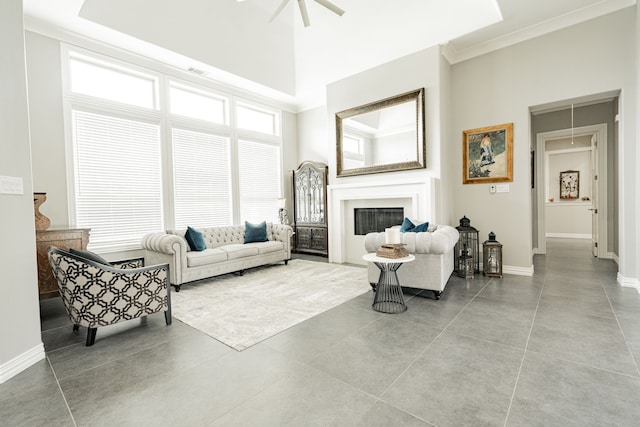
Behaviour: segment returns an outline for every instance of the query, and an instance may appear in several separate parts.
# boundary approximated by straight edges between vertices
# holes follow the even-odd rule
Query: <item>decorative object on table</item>
[[[549,197],[548,201],[552,203],[553,202],[555,201],[555,198],[553,197]]]
[[[483,243],[483,274],[488,277],[498,277],[502,278],[502,244],[496,241],[496,233],[490,232],[488,236],[488,240]]]
[[[289,221],[288,215],[288,211],[286,209],[286,198],[279,198],[277,199],[278,207],[278,215],[280,223],[284,225],[288,225]]]
[[[385,244],[395,244],[402,243],[402,237],[401,232],[399,228],[386,228],[385,231]]]
[[[473,258],[469,253],[469,249],[465,246],[462,251],[462,254],[459,256],[457,266],[457,272],[458,276],[467,279],[474,279],[474,262]]]
[[[39,210],[40,206],[46,201],[46,193],[40,192],[33,192],[34,197],[35,229],[40,231],[43,230],[47,230],[50,226],[51,222],[49,218],[42,214]]]
[[[463,131],[463,184],[502,182],[508,182],[513,181],[513,123],[499,125],[467,130]]]
[[[398,258],[403,258],[409,256],[410,254],[403,243],[384,243],[380,248],[376,250],[376,255],[380,257],[397,259]]]
[[[327,191],[328,168],[326,164],[308,161],[299,164],[299,168],[292,172],[293,190],[293,213],[295,240],[294,252],[328,256],[328,227],[326,211],[327,201]]]
[[[560,192],[560,199],[578,199],[579,195],[579,176],[580,172],[575,170],[569,170],[560,172],[559,182]]]
[[[478,230],[470,225],[470,221],[465,215],[460,220],[460,225],[456,228],[460,235],[458,242],[457,241],[454,251],[455,257],[455,265],[457,269],[459,265],[458,259],[463,253],[463,249],[467,248],[468,254],[473,258],[474,272],[479,273],[480,269],[479,242],[479,234]]]

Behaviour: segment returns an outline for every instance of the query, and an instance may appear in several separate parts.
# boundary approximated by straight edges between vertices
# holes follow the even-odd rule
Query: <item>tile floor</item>
[[[452,426],[640,426],[640,294],[635,290],[618,286],[615,262],[591,258],[587,241],[551,239],[546,256],[536,256],[534,277],[506,276],[502,279],[477,278],[466,281],[453,276],[439,302],[430,295],[407,295],[408,312],[392,316],[371,311],[371,292],[304,322],[243,352],[235,351],[177,320],[167,328],[162,315],[99,330],[95,346],[84,347],[85,334],[74,335],[58,300],[43,301],[40,308],[47,358],[0,386],[0,426]]]

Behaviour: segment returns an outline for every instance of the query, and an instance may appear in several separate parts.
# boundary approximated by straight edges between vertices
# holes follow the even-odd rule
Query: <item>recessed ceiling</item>
[[[570,25],[634,5],[636,0],[395,0],[331,0],[347,12],[340,17],[316,2],[308,1],[307,5],[311,26],[304,28],[296,2],[290,1],[272,23],[268,22],[282,0],[180,0],[32,0],[24,0],[26,29],[46,33],[68,32],[116,46],[185,69],[192,67],[203,69],[210,78],[294,105],[309,104],[323,98],[325,86],[329,83],[418,51],[437,45],[446,45],[444,54],[453,63]]]

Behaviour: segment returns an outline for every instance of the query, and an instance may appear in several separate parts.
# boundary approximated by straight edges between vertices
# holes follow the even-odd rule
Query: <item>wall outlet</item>
[[[0,194],[7,194],[20,195],[24,194],[23,185],[23,178],[19,177],[0,176]]]
[[[497,185],[494,184],[490,185],[490,193],[492,193],[492,194],[496,193],[496,186]]]
[[[496,191],[499,193],[509,192],[509,184],[498,184],[496,187]]]

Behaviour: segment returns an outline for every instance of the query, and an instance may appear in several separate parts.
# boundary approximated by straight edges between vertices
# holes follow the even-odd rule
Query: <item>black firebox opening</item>
[[[365,235],[371,232],[381,232],[390,227],[402,224],[404,217],[404,208],[400,207],[394,207],[386,208],[354,208],[354,225],[355,235]]]

